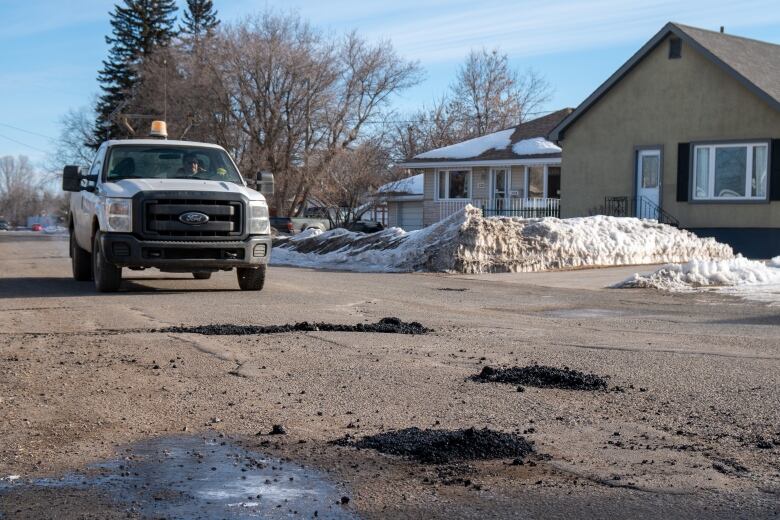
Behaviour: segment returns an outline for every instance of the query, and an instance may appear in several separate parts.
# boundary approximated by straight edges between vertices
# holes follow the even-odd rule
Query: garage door
[[[398,226],[407,231],[417,230],[423,227],[423,201],[416,202],[403,202],[398,204]]]

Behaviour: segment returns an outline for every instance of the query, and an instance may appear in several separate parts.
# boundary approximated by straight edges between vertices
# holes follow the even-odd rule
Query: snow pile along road
[[[733,259],[721,260],[695,260],[682,264],[675,264],[667,265],[646,276],[636,274],[612,287],[618,288],[652,288],[669,291],[683,292],[705,287],[741,287],[780,284],[780,262],[776,262],[779,258],[772,259],[768,264],[739,256]]]
[[[434,225],[408,233],[396,227],[372,234],[352,233],[341,228],[316,235],[299,235],[284,241],[272,250],[272,263],[278,264],[363,271],[388,271],[392,272],[425,271],[470,273],[540,271],[595,266],[610,266],[681,262],[706,258],[725,259],[734,258],[731,248],[710,238],[702,239],[689,232],[647,220],[599,216],[567,219],[548,218],[528,219],[501,217],[484,218],[478,209],[468,205],[465,209]]]

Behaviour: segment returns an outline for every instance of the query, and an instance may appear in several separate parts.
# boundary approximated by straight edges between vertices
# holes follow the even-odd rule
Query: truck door
[[[98,196],[97,191],[82,190],[75,193],[75,197],[72,202],[72,206],[74,219],[74,228],[78,245],[84,249],[91,252],[92,246],[92,224]],[[106,154],[107,147],[104,145],[99,149],[97,154],[88,173],[91,176],[100,176]]]

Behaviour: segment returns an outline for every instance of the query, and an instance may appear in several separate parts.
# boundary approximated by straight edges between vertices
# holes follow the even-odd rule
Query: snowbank
[[[722,260],[695,260],[682,264],[673,264],[664,266],[649,275],[644,276],[637,274],[613,286],[617,288],[652,288],[675,292],[691,291],[698,288],[707,287],[749,286],[773,284],[780,284],[780,265],[773,265],[774,259],[768,264],[757,261],[749,260],[741,256],[735,258]]]
[[[512,147],[512,151],[518,155],[527,155],[550,154],[560,153],[562,149],[553,143],[541,137],[538,137],[530,139],[522,140],[516,143]]]
[[[546,218],[530,219],[499,217],[484,218],[478,209],[469,206],[446,219],[422,230],[407,232],[396,227],[372,234],[354,233],[341,229],[304,237],[299,235],[272,249],[272,263],[359,271],[385,271],[392,272],[425,271],[469,273],[539,271],[596,266],[609,266],[680,262],[704,258],[733,259],[731,248],[710,238],[702,239],[689,232],[648,220],[599,216],[569,219]]]
[[[472,139],[444,147],[419,154],[413,158],[420,159],[464,159],[478,156],[489,150],[496,149],[504,149],[509,147],[511,143],[510,138],[515,129],[511,128]]]

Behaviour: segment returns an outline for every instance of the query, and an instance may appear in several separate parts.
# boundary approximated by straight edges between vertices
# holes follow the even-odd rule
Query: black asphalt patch
[[[206,335],[253,335],[298,332],[352,332],[375,333],[416,334],[425,334],[433,331],[416,322],[406,322],[394,317],[386,317],[375,323],[361,323],[354,325],[300,322],[295,324],[277,325],[254,325],[216,324],[197,326],[177,326],[154,330],[155,332],[166,333],[192,333]]]
[[[357,439],[347,436],[334,442],[334,444],[362,449],[371,449],[387,454],[406,457],[425,464],[440,464],[455,461],[501,459],[506,458],[522,459],[533,452],[533,447],[524,437],[514,434],[494,431],[486,428],[479,430],[473,428],[454,430],[421,429],[414,427],[382,433]]]
[[[608,383],[604,378],[591,374],[584,373],[567,367],[559,368],[540,365],[534,365],[523,367],[495,368],[486,365],[480,373],[470,377],[471,380],[479,382],[492,382],[531,386],[535,387],[593,391],[598,390],[607,390]]]

